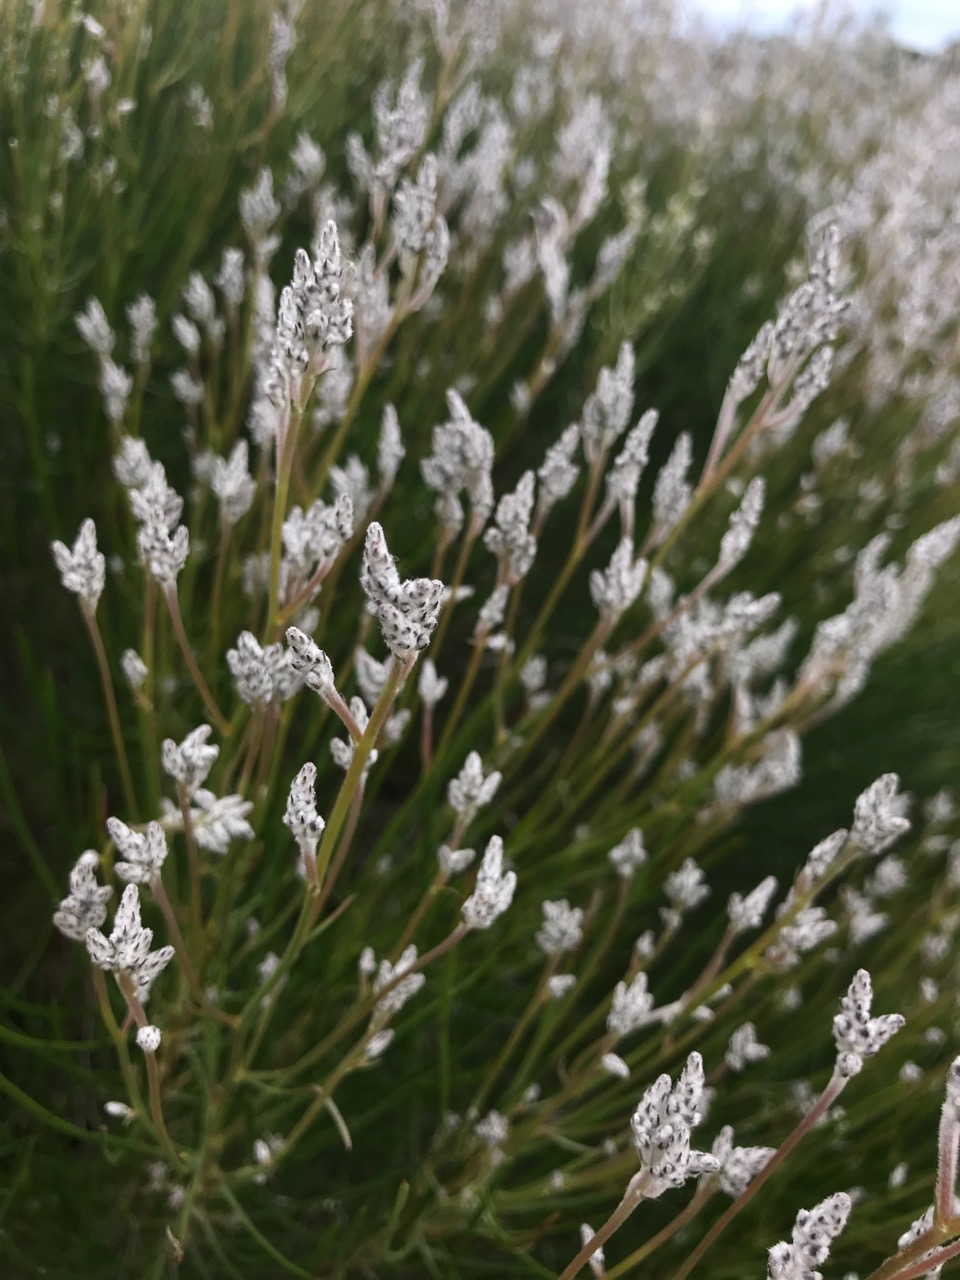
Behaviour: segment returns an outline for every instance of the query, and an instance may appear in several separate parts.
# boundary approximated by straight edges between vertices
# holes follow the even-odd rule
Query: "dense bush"
[[[33,0],[0,13],[0,263],[8,685],[1,775],[11,850],[0,1086],[14,1105],[4,1135],[0,1254],[10,1276],[402,1276],[636,1274],[655,1249],[658,1274],[762,1275],[766,1248],[772,1280],[809,1275],[834,1247],[833,1267],[904,1280],[941,1262],[924,1255],[960,1233],[952,1195],[960,1125],[953,1057],[960,852],[952,797],[957,513],[960,82],[948,59],[912,60],[875,31],[832,23],[781,41],[718,41],[678,25],[669,7],[495,0],[474,4],[129,0],[92,7]]]

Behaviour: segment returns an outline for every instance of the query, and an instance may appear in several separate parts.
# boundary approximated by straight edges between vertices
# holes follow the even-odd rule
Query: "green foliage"
[[[956,822],[944,803],[900,849],[907,883],[886,901],[856,840],[812,888],[794,879],[810,847],[849,819],[854,798],[881,772],[928,797],[952,780],[956,759],[957,567],[947,562],[921,610],[895,593],[867,601],[916,625],[873,665],[868,690],[847,703],[838,691],[852,655],[817,681],[800,670],[822,623],[848,607],[856,557],[882,531],[895,562],[956,512],[956,419],[943,410],[958,354],[935,315],[911,347],[897,289],[947,252],[919,216],[899,278],[891,239],[879,253],[845,201],[854,178],[888,154],[877,107],[889,94],[921,135],[954,84],[947,68],[911,69],[874,35],[827,31],[820,43],[719,49],[679,35],[656,6],[634,27],[611,0],[589,22],[579,7],[506,4],[486,48],[479,6],[451,4],[447,37],[430,25],[428,6],[333,0],[272,7],[263,0],[130,0],[92,6],[93,26],[66,0],[0,10],[0,375],[0,534],[6,554],[0,785],[7,854],[0,881],[8,911],[2,944],[0,1261],[10,1277],[231,1276],[557,1276],[576,1254],[578,1223],[607,1220],[638,1167],[628,1119],[648,1084],[698,1050],[716,1094],[695,1146],[733,1124],[739,1144],[778,1146],[828,1079],[831,1019],[855,969],[872,971],[879,1011],[902,1010],[909,1024],[750,1203],[697,1273],[762,1276],[765,1248],[788,1235],[796,1212],[841,1189],[864,1189],[831,1265],[869,1272],[931,1200],[948,1040],[955,1033]],[[736,592],[779,593],[798,634],[774,668],[788,677],[782,698],[728,677],[748,630],[706,641],[689,668],[650,587],[606,625],[592,605],[587,571],[604,569],[633,517],[601,506],[609,448],[542,524],[531,574],[511,587],[504,623],[478,624],[478,609],[504,573],[473,530],[446,536],[420,472],[454,387],[494,441],[499,500],[573,422],[626,341],[633,349],[631,424],[651,405],[661,414],[636,502],[636,550],[672,577],[682,618],[702,592],[719,610]],[[295,620],[329,653],[343,697],[358,694],[357,646],[390,663],[358,582],[365,524],[381,519],[401,574],[473,586],[476,597],[448,604],[419,666],[397,657],[398,696],[367,697],[367,713],[411,712],[395,739],[359,734],[346,780],[329,755],[337,714],[309,689],[265,707],[241,700],[224,656],[246,629],[267,645]],[[176,957],[147,1007],[163,1034],[154,1081],[125,1021],[128,1000],[48,921],[83,848],[99,852],[99,877],[121,894],[106,818],[139,825],[162,816],[171,850],[162,875],[202,992]],[[315,244],[328,217],[338,223],[355,326],[343,398],[322,351],[291,414],[290,453],[252,446],[253,508],[227,526],[209,485],[211,458],[250,438],[275,316],[257,317],[257,288],[290,282],[295,248]],[[729,379],[748,343],[819,260],[827,206],[847,219],[842,290],[856,303],[829,384],[780,440],[772,422],[801,368],[740,398],[726,452],[710,450]],[[137,556],[137,523],[110,466],[125,438],[141,439],[186,502],[191,554],[175,588],[185,627]],[[312,626],[279,584],[281,522],[294,504],[336,500],[350,453],[374,476],[369,506],[323,573]],[[438,206],[454,236],[448,265],[419,307],[427,256],[394,253],[396,178],[414,179],[473,79],[486,112],[442,163]],[[211,791],[245,798],[251,832],[220,857],[196,842],[203,806],[161,769],[160,743],[221,717]],[[420,56],[428,123],[377,203],[348,161],[351,131],[376,155],[375,94]],[[722,904],[770,874],[826,909],[837,931],[785,973],[772,955],[789,915],[733,941]],[[684,1226],[689,1187],[643,1203],[607,1248],[608,1275],[646,1273],[635,1253],[664,1235],[655,1273],[675,1274],[719,1212],[719,1195]],[[457,932],[474,873],[438,873],[437,850],[499,837],[519,881],[514,904],[487,931]],[[213,282],[225,247],[244,247],[247,296],[234,314],[217,295],[225,334],[186,357],[170,331],[192,271]],[[394,962],[411,940],[429,963],[381,1058],[368,1051],[378,1003],[358,962],[366,947]],[[101,302],[134,383],[125,411],[111,425],[76,317],[93,297]],[[78,605],[59,584],[48,548],[90,517],[109,565],[103,601]],[[317,807],[327,822],[316,882],[283,821],[290,783],[305,760],[317,763]],[[660,534],[649,520],[655,481],[682,431],[692,435],[694,503]],[[766,512],[744,561],[703,585],[748,479],[766,477]],[[614,985],[645,970],[662,1017],[618,1040],[604,1031]],[[448,787],[473,749],[504,778],[492,801],[465,817],[448,804]],[[583,940],[561,959],[537,950],[542,902],[561,898],[584,910]],[[273,246],[259,248],[237,209],[266,166],[280,202]],[[668,878],[690,857],[704,867],[712,896],[673,921],[661,915]],[[571,286],[551,300],[544,244],[597,179],[601,198],[559,248]],[[377,442],[386,404],[396,405],[407,454],[395,482],[377,483]],[[566,126],[595,110],[611,135],[609,176],[592,173],[599,133],[557,159]],[[159,326],[147,360],[134,361],[125,309],[144,291],[156,300]],[[372,245],[393,314],[379,341],[362,280],[364,243]],[[771,1054],[737,1075],[723,1061],[731,1033],[749,1019]],[[650,857],[632,878],[615,876],[608,852],[638,826]],[[477,156],[485,122],[509,123],[501,184]],[[717,775],[772,762],[774,784],[724,798]],[[451,684],[433,715],[416,685],[426,657]],[[304,176],[291,156],[302,132],[323,148],[326,172]],[[597,262],[624,229],[632,231],[620,270],[596,286]],[[169,379],[185,364],[203,385],[198,405],[178,404]],[[159,944],[174,940],[160,902],[143,886],[144,916]],[[124,683],[119,655],[133,646],[150,669],[139,692]],[[474,1128],[492,1108],[511,1122],[504,1142],[486,1143]],[[546,656],[546,701],[519,678],[526,658]],[[862,901],[890,915],[885,930],[861,939]],[[775,752],[805,738],[803,783]],[[520,245],[532,260],[515,289],[505,264]],[[843,417],[847,443],[820,457],[825,431]],[[635,686],[636,654],[667,664]],[[576,988],[553,1000],[548,979],[569,970]],[[104,1115],[107,1099],[135,1109],[129,1124]],[[626,1080],[600,1066],[614,1049],[630,1069]],[[289,17],[295,34],[287,59],[276,32]],[[380,754],[359,786],[361,759],[376,743]],[[267,560],[252,592],[245,562]],[[94,88],[100,55],[110,83]]]

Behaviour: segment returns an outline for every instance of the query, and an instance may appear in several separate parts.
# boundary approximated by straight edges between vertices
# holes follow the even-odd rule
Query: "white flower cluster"
[[[406,450],[403,444],[398,414],[394,405],[388,402],[384,407],[378,441],[377,462],[380,477],[381,491],[385,493],[391,488],[396,478],[401,463],[406,454]]]
[[[283,821],[294,837],[303,856],[315,858],[320,837],[325,827],[325,822],[317,810],[315,786],[317,773],[316,766],[311,762],[306,762],[291,783]]]
[[[149,670],[140,655],[133,648],[128,648],[120,656],[120,666],[125,678],[135,695],[140,692],[149,675]]]
[[[592,464],[603,458],[612,445],[627,427],[633,409],[634,397],[635,358],[632,346],[625,341],[620,348],[615,368],[605,367],[601,369],[595,389],[585,402],[581,417],[580,432],[587,461]]]
[[[183,508],[183,499],[169,484],[162,464],[151,461],[142,442],[135,442],[134,448],[123,448],[114,463],[115,472],[128,489],[131,509],[138,523],[137,544],[140,563],[162,586],[171,586],[184,566],[189,552],[189,535],[186,525],[179,523]]]
[[[167,945],[151,953],[152,930],[141,925],[139,893],[137,885],[131,882],[125,890],[117,910],[111,935],[107,938],[97,927],[90,927],[85,934],[85,943],[91,959],[99,968],[117,973],[127,973],[132,977],[140,1004],[147,1002],[153,983],[173,957],[175,948]]]
[[[821,1272],[814,1270],[828,1258],[831,1244],[844,1229],[853,1203],[848,1194],[840,1192],[826,1199],[811,1210],[801,1210],[796,1217],[791,1243],[782,1242],[773,1246],[768,1253],[768,1280],[823,1280]]]
[[[425,250],[441,253],[445,264],[449,239],[445,222],[436,215],[437,187],[437,158],[431,153],[427,153],[422,160],[415,181],[407,177],[402,178],[394,195],[391,231],[401,259],[414,258]],[[437,272],[437,277],[443,270],[442,265]]]
[[[631,879],[637,869],[647,861],[648,856],[645,846],[642,831],[638,828],[634,828],[611,850],[608,856],[618,875],[625,879]]]
[[[464,902],[461,909],[463,923],[470,929],[487,929],[509,908],[515,892],[517,877],[514,871],[503,872],[503,843],[500,837],[492,836],[487,845],[477,875],[474,891]]]
[[[769,875],[745,897],[736,892],[730,894],[727,910],[731,928],[738,933],[759,927],[777,889],[777,879]]]
[[[891,540],[886,532],[872,539],[858,554],[854,568],[854,598],[844,611],[819,623],[799,676],[806,684],[833,691],[832,707],[843,705],[865,686],[874,658],[902,638],[914,623],[924,602],[936,579],[935,570],[953,553],[960,539],[960,516],[935,526],[909,548],[904,566],[881,563]]]
[[[193,795],[197,789],[206,779],[219,754],[220,747],[206,744],[212,730],[209,725],[203,724],[188,734],[179,745],[171,739],[165,739],[162,745],[162,764],[165,772],[184,787],[188,795]]]
[[[908,800],[899,791],[899,777],[891,773],[881,776],[858,797],[855,805],[853,826],[849,836],[870,855],[880,854],[912,826],[903,814]]]
[[[437,509],[441,521],[449,531],[455,532],[463,526],[464,515],[460,494],[465,492],[470,502],[475,530],[478,534],[494,509],[494,496],[492,476],[494,444],[490,433],[473,419],[461,396],[453,389],[446,392],[450,420],[433,428],[432,453],[421,462],[421,473],[426,484],[439,495]]]
[[[691,1135],[702,1119],[701,1109],[704,1099],[704,1076],[702,1060],[698,1053],[691,1053],[676,1085],[666,1072],[646,1091],[630,1121],[643,1172],[648,1176],[643,1188],[646,1198],[657,1198],[667,1190],[681,1186],[688,1178],[720,1172],[721,1164],[716,1156],[691,1149]]]
[[[401,954],[395,965],[385,958],[380,962],[373,985],[373,995],[378,997],[371,1020],[371,1027],[381,1031],[393,1017],[423,986],[426,980],[422,972],[410,972],[416,964],[418,956],[417,946],[411,944]]]
[[[58,540],[52,543],[53,556],[64,588],[79,597],[86,608],[95,611],[105,585],[106,560],[103,554],[98,551],[95,522],[88,518],[81,525],[71,549]]]
[[[281,293],[273,358],[272,371],[288,388],[291,380],[304,373],[327,347],[345,344],[351,336],[353,308],[342,287],[343,264],[336,224],[331,219],[323,227],[314,261],[303,248],[296,251],[292,283]]]
[[[333,691],[335,687],[333,667],[325,652],[308,636],[296,627],[289,627],[286,633],[290,655],[290,666],[311,690],[323,696]]]
[[[332,505],[317,499],[306,510],[296,505],[291,508],[282,526],[282,537],[284,552],[284,565],[288,575],[304,583],[312,576],[330,567],[354,533],[356,501],[350,492],[343,490]],[[350,476],[340,476],[341,486]]]
[[[151,1024],[139,1026],[136,1036],[136,1042],[139,1048],[145,1053],[154,1053],[159,1049],[162,1037],[159,1028]]]
[[[464,820],[471,819],[479,809],[490,803],[496,793],[501,781],[501,774],[495,769],[484,775],[482,760],[478,752],[470,751],[458,776],[450,781],[447,794],[449,803],[456,813]]]
[[[526,471],[513,492],[501,498],[495,511],[495,525],[487,530],[484,539],[486,547],[498,557],[500,564],[499,582],[513,587],[529,572],[535,557],[537,546],[536,539],[529,529],[534,505],[535,479],[533,471]]]
[[[640,479],[649,459],[649,445],[658,421],[658,413],[654,410],[648,410],[627,434],[620,452],[608,470],[605,478],[609,499],[620,505],[622,521],[629,526],[631,510],[636,498]]]
[[[789,969],[797,965],[801,956],[814,950],[835,933],[838,927],[835,921],[829,918],[827,910],[819,905],[800,910],[790,923],[781,927],[776,939],[765,953],[765,958],[774,968]],[[787,908],[785,904],[778,912]]]
[[[503,1148],[509,1135],[509,1120],[497,1110],[491,1110],[474,1125],[473,1131],[487,1149],[488,1155],[494,1165],[501,1163],[503,1159]]]
[[[133,884],[149,883],[155,879],[159,879],[162,867],[168,852],[165,833],[160,823],[155,821],[148,823],[144,832],[136,832],[116,817],[109,817],[106,824],[108,832],[121,859],[115,864],[115,871],[119,878]]]
[[[113,892],[112,887],[99,885],[96,880],[96,870],[99,865],[99,858],[93,850],[86,850],[69,873],[69,894],[60,904],[53,917],[53,923],[60,932],[69,939],[80,942],[84,941],[88,930],[102,925],[107,915],[107,903]]]
[[[437,853],[438,866],[445,877],[458,874],[465,870],[475,860],[476,854],[474,849],[470,848],[451,849],[448,845],[444,844],[438,848]]]
[[[229,525],[233,525],[249,510],[256,493],[256,484],[248,471],[248,446],[246,440],[239,440],[227,458],[213,456],[210,477],[210,488],[219,500],[223,520]]]
[[[628,538],[622,538],[615,550],[606,570],[591,570],[589,582],[591,597],[601,617],[610,624],[614,623],[639,599],[647,574],[647,562],[642,558],[635,557],[633,542]]]
[[[548,447],[543,462],[538,470],[539,488],[537,515],[538,522],[542,522],[552,507],[570,493],[579,475],[579,467],[573,460],[580,437],[580,427],[575,422],[567,427],[556,442]]]
[[[439,676],[436,666],[431,659],[425,658],[421,664],[418,685],[418,692],[420,699],[424,706],[432,709],[445,695],[449,686],[449,679]]]
[[[704,872],[693,859],[688,857],[678,869],[667,876],[664,886],[665,893],[670,903],[665,916],[669,921],[679,917],[683,912],[693,910],[708,898],[711,891],[705,880]]]
[[[762,477],[754,477],[748,485],[740,505],[731,516],[728,528],[721,541],[718,563],[718,568],[726,573],[732,570],[742,559],[751,543],[762,513],[765,493],[765,485]]]
[[[746,1022],[736,1029],[731,1036],[724,1058],[727,1065],[734,1072],[742,1072],[751,1063],[765,1060],[770,1054],[770,1048],[757,1040],[755,1025],[751,1022]]]
[[[775,1149],[767,1147],[740,1147],[733,1144],[733,1128],[725,1124],[712,1144],[711,1153],[718,1161],[720,1166],[717,1176],[720,1188],[727,1195],[734,1199],[739,1197],[775,1154]]]
[[[536,935],[536,941],[541,950],[548,956],[555,956],[575,949],[579,946],[582,936],[583,908],[573,908],[566,899],[555,901],[543,901],[542,906],[544,924]]]
[[[351,134],[348,139],[348,162],[357,185],[370,192],[372,208],[379,209],[385,194],[393,188],[403,167],[417,152],[423,143],[430,117],[430,110],[419,84],[423,68],[422,60],[412,62],[399,85],[389,80],[381,84],[372,96],[377,148],[377,158],[370,158],[358,134]]]
[[[692,499],[692,488],[686,479],[692,463],[692,441],[689,433],[684,432],[679,435],[671,453],[658,474],[652,499],[654,531],[656,541],[662,542],[683,516]]]
[[[247,704],[274,705],[287,700],[302,686],[305,667],[298,662],[298,654],[292,645],[288,652],[279,642],[262,646],[250,631],[242,631],[237,639],[236,646],[227,651],[226,658],[238,696]]]
[[[424,578],[401,580],[393,559],[388,550],[383,529],[374,521],[367,529],[361,573],[361,583],[371,610],[379,621],[384,641],[395,656],[402,659],[418,653],[429,645],[430,637],[438,622],[443,593],[443,584],[438,580]]]
[[[253,186],[240,193],[239,212],[241,223],[258,259],[264,260],[272,256],[279,244],[279,238],[271,233],[271,229],[282,211],[274,196],[272,174],[268,168],[261,168]]]
[[[255,833],[247,818],[254,808],[253,802],[244,800],[239,793],[218,797],[207,788],[198,788],[190,798],[189,818],[198,846],[220,856],[226,855],[232,839],[249,841],[255,839]],[[183,816],[178,806],[163,798],[161,802],[162,822],[166,831],[183,831]]]
[[[614,990],[613,998],[607,1019],[607,1027],[609,1032],[619,1038],[627,1035],[652,1021],[651,1015],[654,1007],[654,999],[648,988],[648,980],[646,972],[640,972],[634,976],[629,984],[623,981],[619,982]]]
[[[157,326],[156,303],[150,295],[142,293],[126,309],[126,316],[131,329],[131,352],[136,365],[143,366],[149,363],[150,350]]]
[[[833,1033],[837,1049],[836,1071],[840,1077],[850,1077],[862,1071],[865,1058],[875,1055],[906,1023],[901,1014],[889,1014],[870,1017],[873,995],[870,974],[863,968],[854,975],[847,993],[841,1000],[841,1012],[833,1019]]]
[[[98,298],[92,297],[87,302],[85,309],[75,317],[76,327],[84,341],[99,358],[99,385],[107,418],[116,427],[122,422],[133,386],[133,377],[111,357],[117,340]],[[132,307],[127,312],[134,329],[133,350],[136,358],[140,353],[136,323],[142,319],[141,314]],[[148,302],[153,307],[153,301],[144,295],[137,302]],[[154,329],[156,323],[155,310],[152,315]]]

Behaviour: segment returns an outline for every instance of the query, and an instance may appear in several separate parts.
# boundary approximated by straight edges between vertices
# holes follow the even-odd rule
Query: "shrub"
[[[62,585],[77,598],[104,710],[89,727],[80,647],[58,638],[69,741],[112,754],[95,807],[62,781],[48,788],[75,844],[55,927],[76,946],[56,952],[87,1020],[11,997],[10,1043],[47,1063],[58,1085],[47,1103],[12,1081],[6,1090],[46,1128],[10,1191],[33,1208],[4,1240],[16,1265],[58,1274],[77,1274],[294,1275],[625,1274],[660,1248],[675,1272],[759,1268],[767,1245],[772,1280],[811,1274],[833,1244],[849,1265],[904,1280],[949,1260],[956,1233],[957,1071],[938,1060],[953,1013],[952,939],[960,922],[954,804],[945,790],[930,798],[906,852],[908,797],[882,757],[845,830],[822,829],[806,857],[744,837],[743,813],[800,781],[804,737],[861,695],[876,661],[914,627],[956,545],[956,237],[947,218],[955,176],[930,160],[923,139],[955,129],[956,77],[947,64],[911,64],[876,36],[723,47],[620,12],[619,5],[202,5],[182,11],[158,0],[87,14],[40,4],[10,8],[2,89],[15,120],[3,276],[23,349],[15,389],[47,534]],[[910,1175],[889,1109],[923,1135],[946,1079],[937,1174]],[[71,383],[97,387],[97,422],[49,437]],[[710,345],[695,378],[681,358],[685,339],[710,325]],[[889,96],[910,124],[887,139],[879,108]],[[80,1173],[58,1184],[58,1157],[83,1142]],[[792,1180],[782,1207],[766,1187],[789,1156]],[[35,1232],[55,1193],[62,1205],[48,1239]],[[733,245],[744,224],[763,232],[755,254]],[[753,1233],[738,1243],[725,1228],[744,1210]]]

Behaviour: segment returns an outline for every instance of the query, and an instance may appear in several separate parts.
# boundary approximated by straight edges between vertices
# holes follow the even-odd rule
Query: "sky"
[[[960,0],[849,0],[849,8],[865,17],[879,10],[888,15],[890,32],[902,43],[912,48],[928,51],[940,50],[952,40],[960,40]],[[692,7],[699,9],[709,20],[723,28],[744,24],[753,30],[768,32],[784,29],[788,25],[790,16],[798,9],[809,10],[820,6],[807,0],[755,0],[693,0]]]

